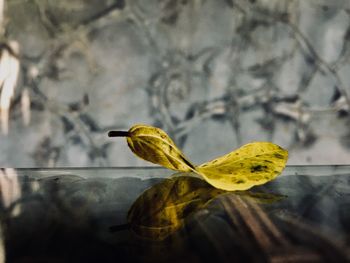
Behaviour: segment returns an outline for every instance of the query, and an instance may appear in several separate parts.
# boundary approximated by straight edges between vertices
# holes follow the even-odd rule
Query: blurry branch
[[[30,97],[29,90],[28,88],[24,88],[21,95],[21,110],[23,118],[23,122],[25,126],[29,125],[31,117],[31,111],[30,107],[31,105],[31,101]]]
[[[80,103],[75,103],[68,105],[62,104],[48,97],[44,91],[41,80],[48,78],[59,80],[61,79],[61,72],[64,68],[64,61],[68,58],[71,51],[75,48],[82,52],[85,57],[89,60],[88,52],[84,51],[88,48],[88,38],[91,33],[109,24],[118,21],[131,21],[149,42],[151,46],[159,52],[157,45],[152,36],[152,30],[149,29],[150,23],[145,18],[142,12],[135,2],[130,2],[126,5],[124,1],[118,1],[108,6],[101,11],[77,24],[62,27],[54,24],[48,14],[44,3],[38,0],[33,1],[36,4],[41,21],[51,36],[53,41],[52,47],[39,57],[35,58],[25,57],[24,62],[25,71],[30,75],[25,79],[25,84],[30,90],[33,98],[29,98],[25,90],[22,94],[22,109],[24,121],[29,119],[27,108],[28,104],[34,103],[37,101],[55,115],[59,117],[62,122],[64,128],[65,136],[82,143],[87,148],[90,158],[96,158],[99,165],[106,165],[105,152],[109,143],[101,144],[95,141],[93,133],[99,133],[104,132],[105,128],[98,127],[94,121],[80,109]]]
[[[19,51],[19,44],[15,41],[7,41],[0,44],[0,119],[1,129],[3,134],[8,134],[9,130],[9,113],[11,105],[11,101],[14,95],[20,70]],[[0,42],[4,38],[5,28],[5,17],[4,13],[5,5],[5,0],[0,0]]]
[[[326,62],[318,53],[307,37],[301,31],[297,25],[298,1],[272,1],[272,3],[263,1],[245,1],[241,0],[230,1],[225,2],[240,15],[239,25],[233,33],[233,41],[229,46],[211,47],[215,51],[209,61],[205,61],[199,71],[195,71],[191,58],[195,57],[195,54],[185,54],[171,49],[167,50],[156,43],[157,39],[149,21],[135,7],[133,17],[140,28],[147,38],[150,46],[158,52],[160,59],[158,67],[150,80],[148,90],[151,106],[151,114],[160,123],[176,138],[184,138],[193,128],[206,119],[221,120],[230,122],[239,143],[240,137],[239,117],[241,111],[248,111],[257,107],[266,108],[266,114],[274,120],[280,120],[292,122],[295,126],[295,139],[306,147],[316,139],[310,124],[315,114],[336,113],[342,110],[348,112],[350,111],[350,99],[345,86],[337,71],[343,61],[339,60],[333,64]],[[310,106],[305,103],[301,95],[292,100],[285,95],[280,87],[274,87],[274,77],[277,71],[286,63],[295,56],[297,52],[304,56],[305,63],[310,63],[310,71],[302,73],[302,77],[299,86],[299,93],[306,91],[317,74],[326,75],[332,80],[334,89],[340,92],[339,98],[327,107],[320,107]],[[212,63],[228,49],[231,50],[231,62],[232,78],[227,87],[226,95],[212,100],[197,102],[190,107],[183,119],[175,118],[176,113],[172,112],[171,105],[174,99],[173,90],[173,83],[177,83],[176,87],[183,90],[184,98],[189,95],[192,85],[190,79],[196,76],[208,81],[211,76],[210,68]],[[256,50],[260,48],[254,39],[253,34],[256,28],[263,27],[268,29],[280,25],[291,34],[290,40],[295,44],[281,56],[274,59],[247,69],[242,64],[239,55],[253,45]],[[266,83],[261,92],[247,93],[246,87],[238,87],[234,78],[239,74],[247,74],[258,79],[264,79]],[[348,32],[347,34],[341,54],[348,54]],[[163,22],[157,18],[153,19],[159,23]],[[175,21],[178,14],[173,14]]]
[[[36,161],[36,165],[40,166],[41,167],[55,167],[61,151],[60,147],[56,146],[53,145],[50,136],[45,136],[40,142],[38,146],[36,147],[35,151],[32,155]]]
[[[115,3],[108,6],[103,10],[87,19],[83,21],[82,21],[81,25],[87,25],[95,22],[100,19],[104,19],[104,18],[117,10],[119,10],[124,9],[125,5],[125,0],[119,0],[115,2]]]
[[[87,95],[85,95],[82,102],[67,104],[60,103],[50,98],[46,95],[42,86],[42,80],[46,78],[60,80],[62,75],[61,72],[64,68],[64,61],[75,51],[80,52],[87,57],[88,63],[92,61],[91,57],[88,51],[88,35],[93,31],[115,20],[124,17],[119,10],[124,8],[124,1],[118,1],[98,13],[76,25],[60,27],[54,24],[47,15],[46,5],[41,1],[35,0],[34,3],[37,7],[39,16],[43,24],[52,38],[52,46],[37,58],[31,57],[22,57],[24,76],[24,89],[21,95],[21,109],[24,123],[27,124],[30,120],[30,106],[36,104],[47,109],[61,120],[65,135],[67,140],[79,140],[87,150],[91,159],[96,159],[99,165],[106,166],[105,153],[107,144],[99,145],[95,140],[92,133],[104,132],[104,129],[100,129],[96,124],[92,125],[91,119],[83,113],[84,108],[89,102]],[[48,160],[50,166],[54,166],[57,158],[62,149],[56,147],[52,147],[53,161]],[[45,156],[33,155],[39,161],[44,163]],[[41,144],[46,145],[45,139]],[[44,148],[39,145],[39,149]],[[45,158],[50,158],[48,154]]]
[[[51,22],[49,18],[47,16],[44,7],[44,6],[40,1],[42,0],[34,0],[34,2],[36,6],[38,9],[39,14],[41,21],[43,25],[46,29],[49,34],[49,35],[53,37],[55,34],[55,27]]]
[[[64,62],[74,50],[79,50],[89,60],[88,46],[90,34],[105,26],[119,21],[131,23],[148,46],[149,50],[154,53],[155,67],[150,77],[147,89],[150,101],[150,112],[155,121],[164,127],[176,140],[185,137],[192,129],[204,120],[209,119],[230,122],[239,143],[241,139],[239,122],[245,121],[240,118],[240,112],[249,111],[258,107],[264,109],[268,118],[292,122],[296,129],[298,140],[306,142],[310,132],[310,123],[314,114],[344,110],[350,112],[350,101],[344,84],[337,71],[344,61],[340,60],[332,64],[328,63],[318,54],[308,38],[301,31],[292,17],[290,6],[294,8],[297,1],[262,1],[226,0],[227,5],[240,17],[236,19],[237,26],[232,30],[232,42],[220,46],[206,47],[194,53],[191,48],[184,50],[176,46],[162,45],[165,36],[161,26],[174,26],[189,1],[169,0],[161,0],[160,11],[150,15],[142,8],[140,1],[116,1],[99,12],[77,24],[66,26],[56,25],[47,14],[45,2],[38,0],[34,0],[42,23],[52,38],[52,45],[38,57],[23,57],[21,63],[29,76],[25,81],[25,88],[21,95],[21,108],[24,124],[30,122],[30,106],[37,102],[61,120],[65,135],[80,139],[86,147],[98,157],[100,166],[105,163],[103,146],[96,142],[93,133],[103,133],[105,129],[98,126],[94,120],[83,112],[85,102],[79,102],[67,105],[49,98],[41,81],[46,78],[61,80],[61,74],[64,69]],[[321,108],[309,106],[299,97],[292,100],[274,85],[274,77],[277,71],[299,51],[306,61],[311,61],[310,71],[304,74],[298,92],[304,92],[317,74],[327,75],[333,80],[335,89],[339,89],[341,95],[329,107]],[[290,32],[290,40],[295,45],[276,58],[246,68],[240,58],[242,54],[252,47],[258,51],[261,47],[254,37],[254,31],[258,28],[269,29],[280,25]],[[197,101],[188,108],[184,115],[179,117],[173,109],[176,101],[187,100],[193,87],[193,78],[200,79],[204,89],[210,89],[210,79],[213,75],[212,68],[220,56],[226,55],[229,50],[230,79],[225,87],[226,91],[225,95],[212,99]],[[235,78],[240,74],[245,74],[255,79],[267,82],[260,90],[237,86]],[[14,84],[13,88],[6,92],[7,96],[3,103],[6,110],[1,111],[2,128],[5,133],[8,129],[8,112],[9,102],[13,94]],[[207,1],[194,1],[194,6],[188,8],[197,9]],[[347,40],[341,54],[349,54]],[[200,12],[193,12],[195,21]],[[18,70],[13,69],[13,76],[18,75]],[[6,55],[17,62],[16,56]],[[273,8],[267,8],[269,2]]]
[[[4,32],[4,27],[3,23],[4,19],[4,1],[6,0],[0,0],[0,34],[1,36]]]
[[[301,50],[302,50],[306,60],[310,58],[314,60],[317,67],[317,71],[322,74],[328,74],[332,78],[334,82],[334,86],[340,91],[346,102],[348,108],[350,108],[350,99],[344,84],[337,71],[339,62],[337,60],[334,65],[328,63],[318,54],[313,46],[308,39],[300,30],[298,26],[294,22],[290,20],[290,14],[286,13],[272,13],[262,8],[249,8],[250,13],[261,20],[276,23],[280,23],[286,25],[291,31],[294,37],[297,41]],[[346,44],[349,33],[346,34],[344,41],[344,45],[341,54],[347,53],[346,49],[349,45]],[[253,5],[247,4],[246,9]],[[311,82],[308,80],[307,84]],[[242,2],[241,0],[237,2]]]
[[[349,28],[343,40],[344,44],[339,58],[334,64],[328,63],[320,56],[307,38],[300,30],[294,21],[290,19],[291,13],[275,12],[259,7],[259,4],[255,5],[240,1],[235,1],[234,5],[237,7],[238,3],[240,12],[245,16],[249,15],[256,20],[258,25],[264,25],[275,26],[276,22],[284,25],[291,30],[292,37],[297,44],[290,54],[280,59],[278,66],[282,66],[287,60],[291,58],[297,49],[304,55],[305,61],[312,61],[315,66],[309,75],[305,74],[306,78],[302,78],[300,85],[300,91],[305,91],[316,74],[328,75],[333,80],[335,91],[339,91],[340,95],[338,99],[334,101],[327,107],[320,107],[308,106],[302,103],[302,97],[294,102],[283,102],[283,100],[275,101],[276,95],[272,96],[263,103],[261,98],[257,105],[268,105],[273,115],[282,117],[296,122],[296,129],[297,139],[306,144],[314,139],[310,127],[312,116],[316,114],[333,113],[344,111],[350,113],[350,102],[349,95],[344,84],[337,71],[340,66],[349,60],[350,55],[348,41],[350,29]],[[236,98],[235,101],[230,100],[229,104],[234,104],[242,98]],[[243,30],[242,34],[250,34],[251,30]],[[268,81],[274,73],[271,75],[262,76]],[[266,72],[266,66],[262,67],[264,75]],[[246,41],[250,41],[250,37],[245,37]],[[250,19],[242,20],[249,23]],[[283,98],[283,93],[277,96]],[[251,104],[251,108],[254,108],[254,104]]]
[[[279,97],[278,92],[276,91],[266,95],[266,91],[263,89],[261,90],[253,90],[250,94],[240,95],[242,96],[237,95],[235,100],[238,107],[243,111],[259,107],[261,107],[267,103],[272,103],[271,112],[277,118],[282,118],[297,122],[299,119],[301,123],[305,124],[309,122],[314,112],[320,109],[312,109],[307,106],[302,104],[301,100],[298,98],[291,100],[288,98]],[[228,97],[224,96],[224,97],[201,103],[194,104],[188,112],[187,116],[187,120],[177,126],[177,134],[182,136],[190,132],[193,127],[206,119],[212,118],[214,119],[227,118],[226,114],[229,110],[227,109],[232,105],[232,100]]]
[[[152,48],[157,50],[157,53],[162,55],[157,71],[153,75],[150,80],[148,89],[151,105],[151,113],[165,128],[171,134],[176,138],[181,138],[186,137],[190,130],[204,120],[209,118],[224,120],[230,122],[232,127],[235,132],[238,144],[241,140],[239,120],[240,112],[258,107],[262,107],[266,104],[271,104],[271,114],[285,118],[294,121],[299,129],[308,129],[305,123],[311,119],[311,114],[305,105],[290,105],[282,102],[274,102],[274,98],[284,96],[277,91],[273,91],[274,95],[247,94],[243,87],[237,87],[234,78],[238,74],[237,70],[254,75],[258,78],[263,78],[268,81],[279,67],[294,55],[297,49],[296,43],[291,51],[272,61],[272,68],[268,69],[269,65],[256,65],[255,70],[240,68],[240,61],[235,58],[249,45],[254,45],[254,41],[250,35],[254,29],[249,28],[255,24],[270,27],[275,25],[276,20],[278,21],[285,19],[283,14],[271,15],[264,16],[260,15],[256,17],[254,9],[245,10],[250,4],[240,1],[227,1],[230,7],[239,7],[238,11],[243,17],[241,21],[242,30],[238,32],[234,32],[234,39],[238,39],[242,38],[242,43],[233,49],[234,43],[228,46],[218,47],[211,47],[212,50],[208,60],[204,60],[198,70],[194,70],[196,61],[192,58],[201,57],[194,54],[187,54],[169,49],[165,50],[158,45],[152,44]],[[178,90],[181,87],[184,97],[188,96],[191,89],[191,80],[194,76],[202,78],[204,83],[208,83],[211,76],[210,64],[227,50],[231,50],[231,62],[232,78],[227,88],[227,92],[225,96],[208,101],[198,102],[188,109],[187,113],[183,120],[175,117],[171,109],[171,105],[174,99],[174,82]],[[148,21],[137,15],[138,25],[147,29],[142,32],[151,32]],[[146,33],[150,43],[156,42],[156,38],[152,34]],[[314,75],[311,73],[310,81]],[[202,50],[196,53],[201,54]],[[267,93],[266,90],[261,93]]]
[[[19,50],[19,46],[17,42],[12,41],[7,45],[3,45],[1,49],[0,66],[0,108],[1,126],[3,134],[8,134],[9,126],[8,124],[9,120],[9,115],[10,103],[13,96],[14,92],[16,86],[19,73],[19,61],[17,55]]]
[[[337,70],[339,69],[347,63],[349,62],[350,56],[350,50],[349,45],[350,47],[350,23],[345,34],[341,51],[338,58],[331,66],[332,69]],[[350,16],[350,13],[349,14]]]
[[[94,31],[117,19],[123,19],[123,12],[120,11],[124,6],[123,1],[119,1],[107,7],[99,13],[75,25],[68,25],[60,26],[53,23],[47,15],[46,6],[39,0],[35,0],[34,3],[36,4],[41,22],[45,27],[47,31],[52,37],[52,43],[51,48],[46,50],[46,52],[39,57],[35,58],[31,57],[25,57],[24,60],[29,64],[34,64],[40,76],[49,76],[52,65],[56,65],[58,60],[65,57],[68,51],[68,54],[73,45],[78,46],[79,50],[87,49],[86,40],[88,35]],[[88,53],[83,51],[85,57]]]
[[[103,155],[100,151],[100,147],[97,146],[94,140],[91,135],[91,132],[87,126],[82,120],[79,116],[70,105],[65,105],[48,98],[39,88],[38,85],[39,78],[35,79],[35,78],[31,80],[31,87],[36,99],[37,99],[53,114],[59,117],[69,121],[69,122],[73,127],[73,129],[76,133],[85,138],[85,142],[90,150],[91,151],[96,153],[98,160],[99,165],[104,166],[106,165]]]
[[[291,28],[294,33],[296,38],[300,44],[302,48],[306,49],[308,52],[315,60],[318,64],[319,70],[327,72],[333,79],[335,83],[335,85],[340,91],[345,98],[348,107],[350,107],[350,99],[345,87],[337,71],[330,65],[321,58],[317,53],[308,40],[294,24],[289,23],[290,28]]]
[[[70,50],[75,47],[81,50],[88,49],[87,41],[89,34],[110,23],[118,21],[132,21],[148,40],[152,39],[150,31],[149,31],[141,11],[137,7],[135,3],[131,2],[125,5],[124,1],[118,1],[89,18],[82,21],[78,24],[65,27],[56,27],[50,20],[46,13],[45,7],[39,0],[35,1],[40,17],[43,24],[53,38],[53,47],[37,58],[24,57],[26,72],[36,71],[34,78],[29,77],[26,84],[31,90],[34,97],[32,101],[37,101],[51,112],[62,120],[64,129],[68,131],[65,135],[81,142],[87,147],[90,158],[98,158],[98,165],[106,165],[105,154],[108,144],[101,145],[95,141],[92,133],[103,133],[105,129],[99,127],[86,115],[80,109],[72,110],[78,105],[64,105],[49,98],[44,92],[45,89],[41,87],[41,80],[47,78],[55,78],[60,79],[62,65],[57,61],[64,61],[69,55]],[[22,102],[29,102],[24,93]],[[22,103],[22,108],[25,109],[26,103]],[[87,56],[89,54],[83,51],[83,55]],[[156,46],[155,42],[150,41]]]

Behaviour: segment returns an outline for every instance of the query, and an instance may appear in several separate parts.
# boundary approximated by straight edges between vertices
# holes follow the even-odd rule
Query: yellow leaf
[[[238,149],[230,153],[196,167],[197,173],[204,177],[205,180],[212,185],[218,188],[230,191],[239,190],[245,190],[257,185],[263,184],[273,179],[281,173],[285,166],[288,158],[288,152],[282,148],[275,144],[267,142],[254,142],[245,145]]]
[[[230,191],[246,190],[254,186],[263,184],[273,179],[281,173],[285,166],[288,158],[288,152],[277,145],[269,142],[255,142],[247,144],[232,152],[216,159],[198,166],[194,166],[184,155],[164,131],[155,127],[144,125],[134,125],[128,132],[112,131],[109,134],[110,137],[123,136],[127,137],[128,145],[135,154],[143,159],[180,172],[193,172],[201,176],[210,184],[217,188]]]
[[[194,165],[191,164],[166,133],[162,130],[158,128],[151,126],[143,125],[139,124],[141,125],[136,125],[130,128],[128,132],[123,132],[113,131],[109,133],[109,137],[126,136],[128,145],[133,152],[138,156],[143,159],[176,171],[189,172],[195,170]]]
[[[128,221],[133,231],[138,235],[144,238],[156,240],[163,240],[177,230],[182,227],[185,219],[191,214],[206,205],[212,199],[221,194],[225,193],[225,191],[214,188],[203,180],[195,177],[183,176],[166,179],[160,183],[155,185],[144,192],[134,203],[131,207],[128,214]]]

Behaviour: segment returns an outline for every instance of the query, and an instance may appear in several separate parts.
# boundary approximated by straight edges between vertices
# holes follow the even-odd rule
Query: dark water
[[[111,169],[102,172],[90,170],[49,170],[44,173],[28,170],[8,171],[1,183],[2,195],[1,217],[3,237],[7,262],[214,262],[330,262],[345,262],[349,260],[350,242],[350,169],[343,167],[295,167],[287,169],[287,173],[274,181],[246,192],[223,192],[217,191],[197,178],[189,177],[185,179],[177,177],[166,181],[158,175],[165,170],[149,169],[143,171],[135,169]],[[133,212],[127,221],[128,212],[132,206]]]

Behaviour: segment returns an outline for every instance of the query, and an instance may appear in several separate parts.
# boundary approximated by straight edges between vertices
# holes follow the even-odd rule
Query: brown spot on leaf
[[[284,159],[284,156],[278,153],[275,153],[274,156],[275,157],[279,159]]]
[[[266,165],[262,165],[258,164],[260,165],[253,165],[251,168],[251,172],[253,173],[257,172],[261,172],[266,171],[268,167]]]

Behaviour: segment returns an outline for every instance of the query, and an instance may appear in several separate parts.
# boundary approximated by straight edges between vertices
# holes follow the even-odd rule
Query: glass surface
[[[97,168],[55,169],[4,169],[0,170],[1,202],[1,226],[2,238],[0,256],[4,254],[8,262],[214,262],[260,262],[264,261],[279,262],[343,262],[350,259],[350,166],[288,166],[282,175],[270,183],[242,192],[214,192],[213,188],[197,178],[189,176],[184,177],[172,176],[172,181],[164,180],[174,173],[169,170],[158,168]],[[162,220],[154,219],[154,211],[162,213]],[[134,218],[127,220],[128,212],[132,206]],[[185,199],[185,194],[195,194],[193,198]],[[169,189],[163,188],[165,182],[173,182],[165,185]],[[164,222],[173,222],[170,227]],[[184,178],[188,179],[189,184],[185,184]],[[170,199],[174,196],[179,199]]]

